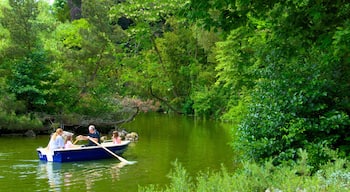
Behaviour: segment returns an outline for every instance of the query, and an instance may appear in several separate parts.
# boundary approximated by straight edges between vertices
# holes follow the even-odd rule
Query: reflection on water
[[[66,163],[44,162],[39,162],[38,166],[37,175],[37,180],[47,180],[48,187],[52,191],[59,191],[72,189],[79,185],[79,189],[86,191],[94,191],[94,187],[96,182],[104,179],[106,176],[111,178],[112,181],[118,181],[121,170],[126,164],[121,162],[117,163],[114,161],[102,161],[100,162],[94,162]]]
[[[48,181],[50,189],[58,189],[62,182],[61,177],[61,173],[60,168],[61,170],[61,164],[54,163],[50,163],[42,164],[44,163],[39,163],[39,166],[38,166],[40,170],[36,173],[40,174],[38,178],[42,179],[44,178],[48,179]]]
[[[127,163],[121,162],[119,163],[117,163],[110,168],[111,176],[112,180],[114,180],[115,181],[121,179],[119,178],[120,172],[120,171],[126,164],[127,166]]]

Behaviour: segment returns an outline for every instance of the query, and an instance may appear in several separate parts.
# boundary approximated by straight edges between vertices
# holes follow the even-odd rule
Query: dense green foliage
[[[57,117],[60,123],[73,124],[87,117],[102,118],[102,122],[119,119],[134,108],[146,105],[159,107],[163,110],[205,118],[212,118],[233,122],[237,131],[233,145],[247,158],[259,162],[271,159],[276,165],[289,161],[296,161],[298,157],[297,151],[304,148],[309,154],[309,163],[316,169],[330,159],[335,150],[341,158],[348,156],[350,149],[347,144],[349,140],[350,86],[350,53],[350,3],[344,0],[317,0],[257,1],[241,0],[231,1],[213,0],[205,1],[195,0],[157,1],[142,0],[122,1],[114,0],[68,1],[56,0],[52,6],[43,1],[27,0],[9,0],[1,2],[0,43],[0,105],[0,118],[6,128],[18,127],[19,122],[37,127],[38,118],[44,114]]]
[[[241,149],[246,157],[259,161],[263,161],[272,157],[274,164],[296,159],[298,148],[306,149],[310,155],[310,163],[316,167],[330,159],[330,150],[340,150],[342,155],[346,155],[350,152],[347,143],[349,139],[348,131],[349,123],[349,88],[348,69],[349,63],[348,51],[345,45],[348,43],[350,4],[345,1],[268,1],[270,2],[238,0],[233,2],[225,1],[192,1],[188,6],[195,10],[187,14],[190,18],[206,27],[222,30],[225,38],[216,44],[217,72],[217,80],[214,89],[220,89],[216,93],[226,95],[220,99],[227,107],[222,118],[237,122],[238,134],[234,146]]]
[[[321,167],[314,175],[310,175],[309,168],[306,163],[307,159],[300,159],[295,165],[291,166],[282,165],[280,166],[274,166],[272,162],[268,161],[261,165],[254,163],[244,163],[238,171],[231,173],[224,167],[219,171],[215,172],[211,171],[201,172],[194,176],[189,175],[185,168],[178,162],[174,162],[174,169],[168,176],[170,180],[170,184],[165,186],[154,185],[146,186],[140,186],[138,191],[147,192],[161,191],[168,192],[194,192],[210,192],[214,191],[218,192],[237,191],[263,191],[267,192],[284,191],[349,191],[350,185],[349,164],[348,160],[338,159],[333,163],[329,163]]]
[[[264,8],[265,14],[254,15],[249,12],[247,22],[256,32],[253,36],[254,41],[248,42],[253,58],[242,60],[247,62],[244,67],[253,66],[255,83],[249,94],[251,98],[247,113],[239,125],[240,147],[244,146],[248,156],[258,160],[274,157],[274,162],[281,162],[285,160],[296,159],[296,153],[299,148],[307,149],[310,154],[312,164],[316,166],[327,161],[330,157],[326,149],[340,149],[348,154],[349,150],[346,143],[349,139],[347,131],[350,122],[348,114],[349,110],[347,102],[349,95],[349,84],[346,78],[348,71],[343,69],[348,67],[347,55],[336,55],[339,45],[344,43],[344,31],[343,27],[347,25],[348,12],[349,4],[339,3],[311,1],[299,2],[289,1],[285,3],[274,3]],[[247,48],[244,44],[238,50],[241,56]],[[247,36],[238,31],[233,30],[229,36],[240,34]],[[343,34],[341,40],[337,40],[339,32]],[[282,12],[283,16],[276,17]],[[251,59],[254,64],[250,64]]]

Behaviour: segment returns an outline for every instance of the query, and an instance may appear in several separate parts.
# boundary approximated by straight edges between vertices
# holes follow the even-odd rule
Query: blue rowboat
[[[131,141],[126,140],[119,144],[113,144],[113,142],[105,142],[100,144],[100,146],[80,146],[72,148],[60,149],[56,149],[52,151],[42,147],[37,148],[39,160],[49,162],[63,162],[82,161],[102,159],[113,158],[113,155],[106,151],[103,147],[104,147],[111,151],[117,155],[121,155],[127,148]]]

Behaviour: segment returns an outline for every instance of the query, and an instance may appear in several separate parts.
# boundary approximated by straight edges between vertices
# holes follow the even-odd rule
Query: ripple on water
[[[12,169],[28,169],[37,167],[37,165],[33,164],[14,164],[13,166],[12,164]]]
[[[12,156],[10,155],[14,153],[1,153],[0,151],[0,160],[6,160],[7,157]]]

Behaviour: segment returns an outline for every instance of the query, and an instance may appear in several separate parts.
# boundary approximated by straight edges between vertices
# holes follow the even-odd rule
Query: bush
[[[313,166],[317,166],[328,161],[330,157],[322,150],[324,148],[348,150],[344,141],[348,140],[347,133],[347,128],[350,124],[349,117],[338,100],[333,98],[344,97],[334,92],[337,86],[334,80],[328,77],[328,75],[325,71],[326,64],[319,56],[318,50],[310,49],[308,57],[302,59],[288,60],[283,59],[274,55],[276,53],[270,53],[271,64],[261,71],[262,78],[258,81],[256,87],[252,93],[251,102],[248,108],[247,115],[243,119],[239,126],[240,142],[235,145],[246,153],[247,159],[253,158],[256,161],[264,161],[273,157],[275,163],[280,163],[289,160],[296,160],[297,156],[297,150],[300,148],[306,149],[309,153]]]
[[[261,165],[260,164],[247,162],[242,163],[242,167],[230,174],[224,166],[220,172],[199,172],[195,180],[189,178],[186,171],[179,162],[174,164],[174,170],[171,175],[171,183],[163,189],[154,185],[139,188],[139,191],[153,192],[155,191],[178,192],[191,191],[206,192],[249,191],[304,191],[350,191],[350,165],[349,161],[342,159],[336,159],[333,163],[330,162],[321,167],[315,174],[311,175],[309,171],[310,169],[307,164],[307,153],[304,151],[298,151],[301,155],[300,159],[293,165],[282,164],[278,166],[273,165],[272,160],[270,160]]]
[[[30,115],[21,115],[9,114],[2,112],[0,114],[0,130],[3,129],[5,129],[13,131],[34,129],[39,129],[43,127],[42,123],[39,119],[34,117],[30,117]]]

